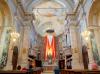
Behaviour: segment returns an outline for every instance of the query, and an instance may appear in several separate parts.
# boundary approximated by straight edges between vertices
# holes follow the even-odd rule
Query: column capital
[[[70,29],[77,29],[79,27],[75,25],[70,25]]]
[[[93,25],[86,27],[90,30],[100,30],[100,26],[91,26]]]
[[[78,24],[77,20],[77,16],[74,14],[68,14],[66,18],[67,22],[68,22],[69,26],[77,26]]]

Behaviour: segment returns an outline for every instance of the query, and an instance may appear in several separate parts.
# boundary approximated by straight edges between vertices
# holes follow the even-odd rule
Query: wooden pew
[[[87,70],[87,74],[100,74],[100,70],[91,70],[93,71]]]
[[[41,69],[37,69],[39,70],[33,70],[33,74],[41,74],[42,70],[41,72]]]
[[[61,74],[100,74],[100,70],[78,70],[66,69],[62,69],[61,72]]]
[[[19,71],[13,70],[11,71],[12,70],[3,71],[5,70],[0,70],[0,74],[41,74],[42,70],[41,68],[35,68],[35,70],[34,68],[32,72],[26,71]]]
[[[1,72],[0,70],[0,74],[27,74],[27,72],[23,71],[10,71],[12,70],[4,71],[2,70]]]
[[[74,71],[72,70],[68,70],[62,69],[61,72],[61,74],[74,74]]]
[[[42,68],[38,67],[36,68],[32,68],[34,69],[30,72],[27,73],[29,74],[41,74],[42,70]]]

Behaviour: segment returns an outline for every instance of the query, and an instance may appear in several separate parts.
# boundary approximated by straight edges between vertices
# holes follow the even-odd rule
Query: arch
[[[12,19],[9,7],[5,0],[0,0],[0,10],[2,17],[0,18],[2,18],[1,22],[2,22],[0,25],[0,31],[1,29],[0,34],[1,32],[0,37],[0,68],[4,68],[5,65],[6,67],[7,61],[8,52],[10,40],[10,32],[12,27],[13,27],[12,22],[11,18]]]
[[[100,57],[99,44],[99,38],[100,36],[99,35],[100,31],[99,33],[100,29],[99,25],[100,27],[100,21],[99,23],[100,17],[100,0],[94,0],[89,11],[88,16],[88,28],[91,32],[90,39],[91,43],[91,47],[93,55],[94,60],[100,67],[100,60],[99,55]]]
[[[34,9],[36,5],[37,6],[45,2],[50,1],[48,0],[37,0],[35,1],[30,2],[32,3],[27,4],[26,8],[28,12],[32,11],[33,9],[33,7]],[[63,5],[61,6],[68,9],[68,11],[72,11],[73,8],[72,7],[70,4],[70,1],[68,0],[69,1],[63,0],[50,0],[57,3],[61,5]]]
[[[100,0],[94,0],[91,5],[90,9],[87,15],[88,24],[89,26],[93,25],[92,20],[93,22],[93,15],[98,13],[99,11],[100,13],[99,7],[100,9]]]
[[[2,23],[6,25],[7,24],[11,26],[12,24],[11,25],[12,20],[11,19],[11,15],[9,7],[5,1],[4,0],[0,0],[0,9],[2,13],[3,16],[1,17],[5,18],[3,20],[5,21],[2,21],[6,23]]]

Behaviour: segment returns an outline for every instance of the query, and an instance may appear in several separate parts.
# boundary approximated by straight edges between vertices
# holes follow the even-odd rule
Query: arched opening
[[[88,28],[91,32],[90,39],[92,52],[93,54],[94,63],[95,61],[100,67],[100,44],[99,46],[100,42],[100,38],[99,40],[100,36],[100,20],[99,22],[100,18],[100,0],[94,0],[94,1],[90,9],[89,15],[88,18]]]
[[[5,67],[7,63],[8,57],[8,53],[10,45],[11,39],[11,38],[10,34],[12,30],[14,27],[12,23],[12,19],[9,7],[5,1],[6,0],[0,0],[0,67],[1,69]]]

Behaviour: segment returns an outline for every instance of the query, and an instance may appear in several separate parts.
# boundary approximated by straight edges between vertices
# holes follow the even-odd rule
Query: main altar
[[[52,71],[56,68],[58,67],[57,62],[50,64],[47,63],[49,62],[44,62],[43,67],[44,71]]]

